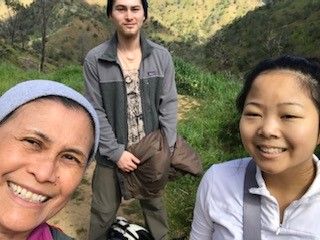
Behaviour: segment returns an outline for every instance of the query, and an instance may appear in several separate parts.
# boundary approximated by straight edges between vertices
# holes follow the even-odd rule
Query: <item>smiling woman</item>
[[[320,191],[320,162],[314,152],[320,141],[319,123],[320,103],[320,67],[318,59],[310,59],[294,56],[283,56],[276,59],[268,59],[260,63],[247,75],[246,80],[237,100],[237,106],[241,116],[239,126],[242,143],[250,157],[213,165],[205,174],[198,189],[190,240],[231,239],[319,239],[320,233],[320,222],[314,221],[320,213],[319,195]],[[248,181],[251,172],[252,182]]]
[[[59,83],[43,80],[32,80],[17,85],[5,93],[0,99],[0,140],[0,191],[0,239],[34,240],[39,239],[70,239],[60,231],[45,222],[63,208],[80,182],[87,166],[97,149],[97,140],[99,136],[99,126],[96,113],[87,100],[75,91]]]

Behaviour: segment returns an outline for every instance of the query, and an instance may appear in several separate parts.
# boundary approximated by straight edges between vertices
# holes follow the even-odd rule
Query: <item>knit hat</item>
[[[107,7],[106,12],[107,10],[107,16],[110,17],[112,12],[112,8],[115,1],[116,0],[107,0]],[[144,11],[145,21],[148,17],[148,4],[147,0],[141,0],[141,1]]]
[[[21,106],[31,101],[41,97],[50,96],[56,96],[65,97],[72,100],[76,102],[84,108],[89,114],[93,121],[94,125],[94,132],[95,138],[93,151],[89,158],[89,162],[93,159],[98,147],[100,131],[99,123],[97,114],[91,104],[79,93],[73,89],[63,84],[54,81],[46,80],[29,80],[24,82],[23,82],[16,85],[4,93],[0,98],[0,122],[7,116]]]

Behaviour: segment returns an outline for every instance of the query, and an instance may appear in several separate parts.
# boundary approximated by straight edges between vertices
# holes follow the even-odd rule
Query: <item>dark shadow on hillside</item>
[[[269,2],[273,4],[271,4],[260,7],[253,11],[249,12],[243,17],[237,19],[217,32],[204,45],[196,46],[194,38],[186,43],[171,43],[170,47],[175,54],[179,55],[185,59],[204,67],[212,72],[227,71],[234,73],[241,73],[246,72],[259,61],[266,58],[278,56],[284,54],[291,54],[309,56],[320,56],[320,33],[319,29],[320,21],[320,1],[284,0],[274,0]]]

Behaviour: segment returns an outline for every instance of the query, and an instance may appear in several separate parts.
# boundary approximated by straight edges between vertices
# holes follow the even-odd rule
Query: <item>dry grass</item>
[[[87,3],[92,4],[96,4],[100,6],[105,6],[106,4],[106,0],[86,0]]]

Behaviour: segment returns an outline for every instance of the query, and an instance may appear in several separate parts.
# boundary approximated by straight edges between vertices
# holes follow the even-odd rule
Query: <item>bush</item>
[[[0,94],[7,90],[14,85],[18,83],[26,80],[37,79],[45,79],[57,81],[65,84],[71,87],[82,93],[84,84],[83,83],[82,70],[81,66],[75,65],[67,66],[54,71],[49,73],[41,73],[34,70],[30,70],[26,71],[19,68],[9,63],[4,62],[0,64]]]
[[[244,156],[244,150],[243,150],[238,132],[238,121],[239,117],[235,107],[235,99],[241,85],[239,81],[235,81],[232,76],[227,76],[220,74],[212,74],[206,73],[180,59],[175,59],[178,91],[180,93],[196,96],[201,105],[195,109],[191,109],[186,119],[179,121],[178,131],[199,154],[203,160],[204,169],[206,169],[214,163],[220,162],[239,157]],[[170,224],[170,234],[172,238],[188,239],[191,225],[193,210],[195,202],[196,192],[200,179],[195,177],[185,176],[174,182],[170,182],[167,186],[166,191],[166,200]]]

